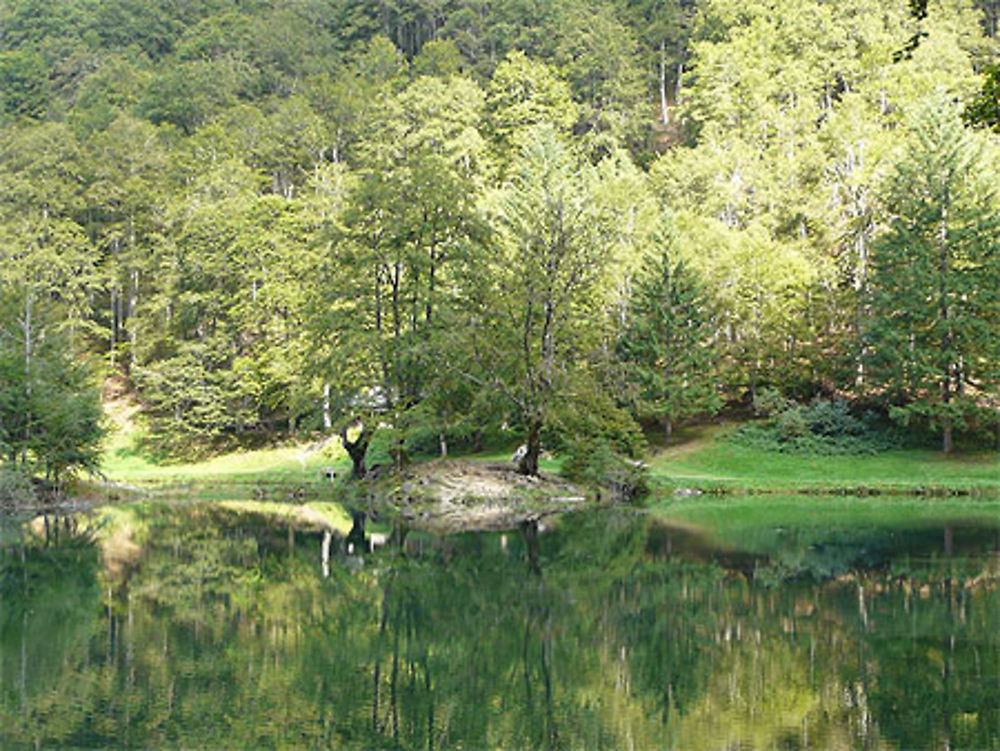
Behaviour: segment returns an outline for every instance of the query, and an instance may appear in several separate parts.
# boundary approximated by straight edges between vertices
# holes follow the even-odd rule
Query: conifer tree
[[[663,426],[665,437],[669,442],[675,424],[679,419],[696,414],[716,411],[721,405],[715,386],[714,352],[710,343],[712,328],[704,294],[697,276],[681,261],[673,261],[671,252],[665,250],[648,258],[630,303],[626,325],[617,345],[617,353],[623,364],[627,398],[639,419],[655,419]]]
[[[940,106],[927,109],[917,121],[913,139],[890,182],[887,199],[892,225],[874,246],[871,302],[873,315],[869,333],[872,373],[892,406],[892,415],[905,424],[916,418],[942,430],[942,451],[952,451],[954,429],[962,429],[982,414],[1000,380],[1000,211],[991,188],[979,177],[985,154],[975,137],[965,129],[953,108]]]

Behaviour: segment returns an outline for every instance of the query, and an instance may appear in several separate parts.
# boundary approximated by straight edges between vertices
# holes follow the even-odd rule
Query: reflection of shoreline
[[[638,748],[899,748],[940,741],[951,716],[971,717],[951,747],[989,746],[993,731],[988,679],[1000,659],[1000,615],[995,608],[995,584],[985,580],[969,590],[947,583],[964,550],[984,544],[981,560],[994,570],[993,530],[970,537],[956,528],[951,537],[953,557],[922,555],[925,543],[944,553],[944,536],[890,538],[903,548],[916,543],[910,569],[877,567],[819,581],[801,578],[754,579],[764,562],[745,576],[746,560],[723,566],[738,549],[712,554],[712,541],[627,509],[571,515],[554,520],[543,533],[471,533],[449,536],[368,532],[380,545],[369,557],[347,556],[342,535],[292,518],[200,505],[148,508],[114,522],[143,553],[125,588],[94,587],[91,599],[79,600],[63,585],[77,558],[69,545],[63,558],[32,535],[31,575],[9,574],[25,607],[0,632],[3,678],[16,679],[27,664],[25,699],[0,693],[0,744],[11,748],[127,745],[135,747],[332,747],[355,751],[372,748],[536,748],[551,744],[575,749]],[[786,531],[772,539],[786,546],[776,553],[808,555],[812,539]],[[846,556],[849,534],[825,552]],[[531,576],[525,563],[534,554],[543,576]],[[68,625],[83,622],[88,630],[68,640]],[[13,554],[0,559],[4,565],[21,565]]]

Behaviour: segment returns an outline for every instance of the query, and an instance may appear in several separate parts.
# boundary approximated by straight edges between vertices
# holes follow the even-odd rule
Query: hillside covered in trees
[[[873,3],[869,0],[121,0],[0,0],[0,445],[5,461],[38,467],[51,477],[96,463],[99,408],[91,382],[130,393],[142,404],[150,449],[175,457],[310,431],[341,432],[358,476],[378,425],[393,457],[476,447],[492,431],[511,430],[526,444],[520,468],[534,474],[542,444],[565,452],[580,474],[642,452],[642,424],[662,427],[739,406],[773,412],[785,439],[800,437],[825,420],[847,435],[878,423],[904,425],[950,449],[957,439],[985,445],[1000,435],[1000,58],[996,0]]]

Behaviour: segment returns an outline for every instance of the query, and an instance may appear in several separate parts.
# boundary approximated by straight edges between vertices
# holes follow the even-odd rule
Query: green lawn
[[[294,481],[304,478],[317,479],[321,467],[334,465],[340,468],[349,468],[349,464],[342,455],[338,444],[335,452],[330,448],[316,454],[306,455],[307,444],[229,453],[200,461],[178,464],[160,464],[141,454],[129,452],[106,454],[102,466],[102,471],[112,481],[135,484],[162,482],[203,481],[217,479],[266,480],[277,481],[281,480]]]
[[[110,482],[153,489],[157,486],[174,487],[192,485],[202,489],[213,488],[212,493],[221,497],[243,497],[256,485],[322,487],[330,484],[322,477],[321,468],[333,466],[341,473],[349,471],[350,463],[337,439],[325,445],[305,442],[292,445],[249,451],[236,451],[205,459],[186,463],[159,463],[137,447],[139,432],[134,423],[135,408],[115,403],[107,409],[113,426],[105,447],[101,470]]]
[[[896,450],[868,456],[800,456],[761,451],[731,444],[721,439],[733,426],[710,426],[682,433],[676,445],[655,451],[649,465],[654,481],[665,488],[688,487],[754,491],[879,489],[900,492],[918,492],[940,490],[1000,491],[1000,455],[993,451],[975,455],[959,454],[948,456],[929,450]]]
[[[671,447],[654,447],[649,461],[654,497],[667,497],[675,488],[696,488],[726,492],[814,492],[879,490],[897,493],[925,493],[963,491],[985,494],[1000,493],[1000,454],[991,451],[975,455],[958,454],[948,457],[931,450],[897,450],[869,456],[797,456],[764,451],[732,444],[722,439],[736,425],[709,425],[680,431]],[[146,487],[187,485],[197,488],[196,495],[210,493],[212,497],[249,497],[252,491],[259,497],[273,498],[266,488],[294,486],[317,490],[330,486],[319,470],[333,465],[342,474],[349,471],[349,462],[336,439],[323,446],[307,443],[250,451],[240,451],[190,463],[158,463],[136,449],[136,429],[131,419],[135,409],[118,405],[108,411],[115,426],[106,448],[102,469],[111,482]],[[473,460],[509,462],[514,446],[466,457]],[[557,474],[563,458],[553,457],[542,461],[542,470]]]

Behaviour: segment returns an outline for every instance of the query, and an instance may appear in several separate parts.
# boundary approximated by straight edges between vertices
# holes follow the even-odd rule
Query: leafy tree
[[[23,48],[0,52],[0,116],[4,115],[16,117],[40,117],[46,109],[48,96],[48,71],[43,56],[36,51]]]
[[[111,368],[120,367],[126,374],[135,360],[134,352],[145,322],[138,311],[148,287],[154,283],[150,261],[154,257],[152,250],[160,237],[167,180],[168,151],[165,147],[164,134],[148,122],[122,113],[102,132],[94,135],[88,144],[90,173],[87,194],[88,211],[93,233],[103,254],[101,265],[107,297],[101,302],[106,315],[98,318],[105,326],[108,344],[107,351]]]
[[[610,259],[606,250],[614,244],[617,216],[601,209],[602,182],[594,168],[579,165],[551,125],[533,129],[513,166],[512,180],[494,196],[493,213],[496,237],[486,266],[468,270],[474,277],[467,279],[473,341],[484,387],[496,390],[511,403],[526,434],[526,449],[518,467],[523,474],[537,475],[543,430],[550,421],[556,401],[569,398],[573,378],[593,342],[597,288]]]
[[[629,0],[627,15],[644,48],[641,58],[656,85],[661,125],[667,125],[670,121],[670,104],[675,102],[680,90],[680,79],[683,69],[697,3],[687,0]],[[674,93],[668,93],[668,82],[676,87]]]
[[[363,164],[349,197],[342,228],[330,227],[321,305],[313,317],[316,352],[341,413],[343,427],[374,426],[376,419],[395,425],[400,442],[405,414],[416,406],[434,386],[439,338],[456,297],[455,271],[479,243],[483,233],[476,200],[482,188],[481,175],[486,166],[485,143],[480,134],[483,95],[476,83],[458,76],[446,80],[422,75],[386,103],[385,117],[357,147]],[[350,448],[356,454],[355,475],[364,475],[364,449]],[[369,439],[371,431],[362,427],[357,440]],[[345,445],[357,443],[354,438],[344,438]]]
[[[638,60],[638,43],[630,28],[620,21],[612,4],[564,0],[556,5],[556,15],[550,27],[556,40],[553,60],[564,73],[580,106],[576,132],[581,135],[587,133],[592,144],[591,149],[603,154],[620,145],[635,147],[637,151],[645,147],[648,119],[646,93]]]
[[[460,51],[452,40],[433,40],[424,45],[419,54],[414,58],[412,67],[415,74],[431,76],[449,76],[458,74],[463,66],[463,62]]]
[[[990,162],[981,141],[963,127],[957,114],[951,106],[937,105],[928,108],[915,123],[913,136],[889,184],[887,202],[892,224],[874,248],[871,299],[872,319],[868,336],[873,379],[893,406],[893,416],[905,423],[917,418],[942,429],[942,451],[952,451],[954,429],[966,427],[983,408],[986,395],[994,393],[1000,381],[1000,213],[992,186],[981,178],[980,165]]]
[[[965,119],[970,125],[988,127],[1000,133],[1000,65],[993,65],[986,69],[982,88],[974,100],[970,102],[965,112]]]
[[[685,417],[713,412],[721,406],[716,390],[714,359],[713,329],[706,296],[698,279],[681,261],[674,261],[672,252],[664,248],[660,253],[648,258],[630,302],[628,317],[617,345],[617,353],[622,362],[630,406],[640,418],[653,418],[662,425],[666,439],[670,439],[674,424]]]
[[[567,85],[550,66],[543,62],[530,59],[522,52],[511,52],[497,68],[491,80],[487,95],[487,108],[490,127],[498,143],[505,148],[516,148],[522,145],[526,138],[531,138],[531,127],[547,123],[564,132],[568,131],[577,120],[577,110]]]

